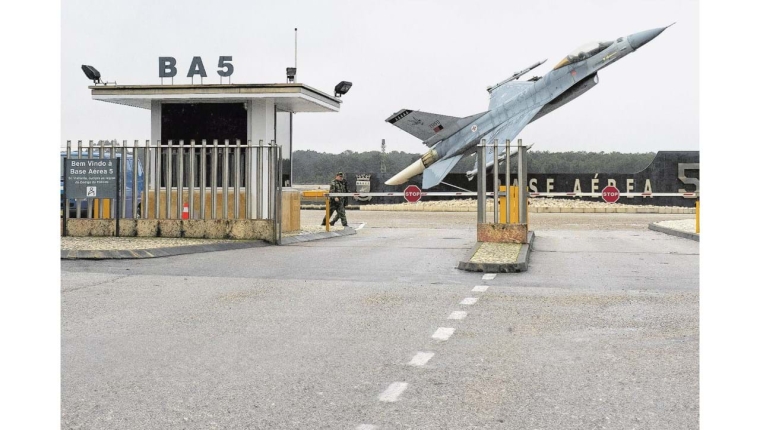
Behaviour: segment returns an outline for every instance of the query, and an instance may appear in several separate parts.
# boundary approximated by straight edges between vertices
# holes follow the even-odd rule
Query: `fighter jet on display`
[[[547,60],[536,63],[489,88],[490,100],[487,111],[462,118],[404,109],[393,114],[386,121],[422,140],[431,149],[418,160],[387,181],[386,185],[400,185],[422,172],[424,190],[438,185],[461,158],[475,152],[477,144],[484,138],[490,144],[497,138],[499,143],[514,139],[526,125],[578,97],[598,83],[597,72],[636,50],[656,37],[665,30],[669,26],[640,32],[612,41],[595,42],[584,45],[572,52],[543,77],[535,77],[525,81],[518,81],[519,77],[542,64]],[[486,167],[493,165],[494,154],[487,154]],[[466,172],[471,180],[477,170]],[[507,154],[500,153],[497,159],[502,160]]]

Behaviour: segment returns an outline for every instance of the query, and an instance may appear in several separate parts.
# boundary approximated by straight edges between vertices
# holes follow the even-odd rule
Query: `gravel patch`
[[[529,206],[534,207],[553,207],[576,208],[668,208],[679,208],[675,206],[635,205],[621,203],[608,203],[601,201],[591,201],[569,198],[529,198]],[[457,199],[455,200],[446,200],[426,201],[422,202],[426,208],[442,207],[449,208],[477,208],[477,199]],[[419,205],[419,203],[414,203],[405,202],[394,204],[388,204],[385,206],[395,206],[402,207]],[[487,200],[487,205],[492,208],[493,206],[493,200]]]
[[[656,225],[672,229],[689,233],[696,233],[696,219],[684,219],[682,220],[672,220],[662,221],[654,223]]]
[[[518,255],[522,245],[517,243],[500,243],[484,242],[470,260],[470,262],[477,263],[495,263],[500,264],[513,263],[517,262]]]
[[[151,249],[169,247],[176,247],[183,246],[241,242],[233,240],[199,239],[179,238],[146,238],[124,237],[61,237],[61,250],[103,251],[114,250],[130,250]]]

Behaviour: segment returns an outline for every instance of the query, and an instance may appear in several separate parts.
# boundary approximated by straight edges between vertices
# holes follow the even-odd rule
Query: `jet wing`
[[[489,111],[507,102],[536,84],[532,82],[512,81],[501,85],[489,91],[490,94]]]
[[[462,118],[406,109],[402,109],[389,117],[385,121],[418,138],[424,141],[438,133],[455,127],[457,122]]]
[[[503,145],[506,140],[509,140],[515,144],[514,140],[522,130],[541,109],[544,106],[538,106],[513,117],[503,123],[493,131],[485,136],[488,144],[492,144],[494,139],[498,139],[498,143]],[[493,165],[494,155],[494,150],[486,149],[486,167]],[[466,172],[470,181],[477,172],[478,166],[476,154],[475,161],[476,159],[474,170]],[[506,151],[506,147],[500,147],[498,153],[502,153]]]

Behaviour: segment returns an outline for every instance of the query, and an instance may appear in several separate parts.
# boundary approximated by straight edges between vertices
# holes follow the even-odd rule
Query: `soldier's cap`
[[[339,172],[335,175],[338,176],[343,176],[343,172]]]

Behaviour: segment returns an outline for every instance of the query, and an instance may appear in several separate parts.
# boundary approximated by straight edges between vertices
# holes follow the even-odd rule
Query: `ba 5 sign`
[[[174,78],[177,74],[177,60],[173,57],[159,57],[159,78]],[[220,56],[218,62],[218,69],[217,74],[222,77],[228,77],[232,75],[234,71],[234,68],[232,62],[232,56]],[[187,77],[193,77],[197,75],[203,78],[207,76],[203,62],[200,56],[194,56],[187,73]]]

